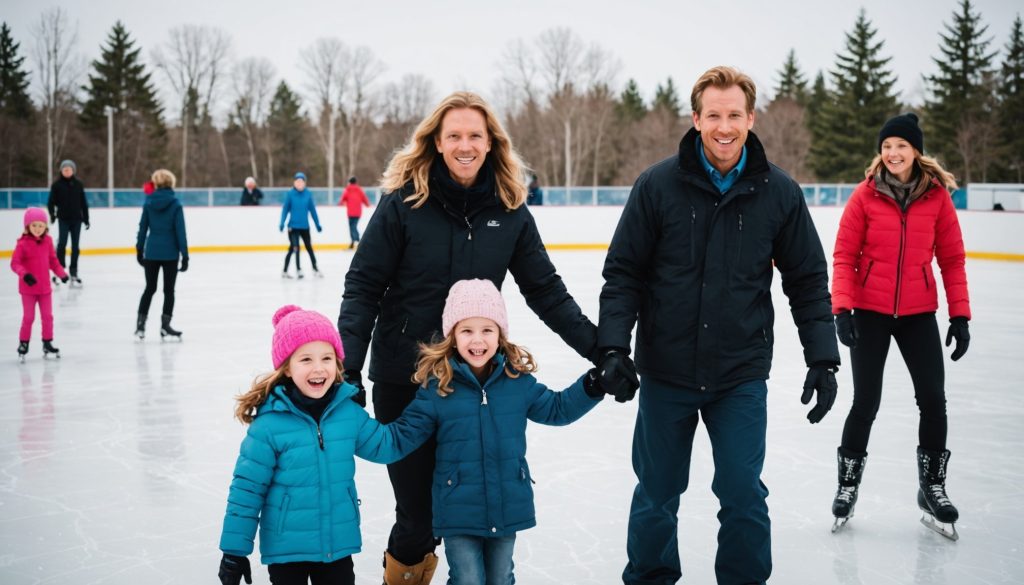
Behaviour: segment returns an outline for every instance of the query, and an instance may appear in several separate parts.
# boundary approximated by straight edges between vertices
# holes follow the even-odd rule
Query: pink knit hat
[[[343,361],[344,353],[339,333],[332,322],[325,316],[315,311],[303,310],[295,305],[285,305],[277,310],[272,319],[275,329],[272,342],[272,357],[274,368],[278,368],[289,359],[293,352],[304,344],[315,341],[323,341],[331,344],[334,348],[339,362]]]
[[[24,216],[24,226],[26,227],[35,221],[39,221],[45,224],[47,223],[47,214],[43,209],[36,207],[31,207],[26,210]]]
[[[501,293],[490,280],[474,279],[458,281],[452,286],[448,295],[442,317],[442,334],[447,337],[455,325],[461,320],[473,317],[481,317],[489,319],[497,323],[502,333],[508,338],[508,321],[506,309]]]

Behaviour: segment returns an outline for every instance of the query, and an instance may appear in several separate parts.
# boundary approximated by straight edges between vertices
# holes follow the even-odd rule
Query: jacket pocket
[[[350,486],[347,488],[349,499],[350,499],[356,521],[358,524],[361,520],[359,508],[361,504],[361,502],[358,497],[354,486]]]
[[[442,483],[440,487],[440,497],[441,503],[444,503],[459,485],[459,477],[458,468],[451,470],[446,476]]]
[[[525,482],[529,482],[529,484],[536,484],[536,481],[532,477],[530,473],[529,467],[527,462],[525,458],[520,458],[519,480]]]
[[[930,290],[930,286],[927,267],[922,265],[922,268],[923,278],[926,290]]]
[[[870,275],[870,273],[874,263],[874,260],[870,260],[865,272],[861,285],[862,287],[866,286],[867,281]]]
[[[280,511],[274,529],[277,534],[282,534],[284,530],[284,525],[285,517],[287,516],[290,505],[290,495],[285,495],[283,499]]]

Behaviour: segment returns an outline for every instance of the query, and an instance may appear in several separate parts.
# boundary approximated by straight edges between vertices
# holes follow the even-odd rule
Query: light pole
[[[327,179],[328,185],[328,205],[333,199],[334,176],[335,156],[335,130],[336,120],[338,116],[336,108],[332,107],[329,118],[328,145],[328,175]]]
[[[114,109],[108,105],[104,107],[104,113],[106,114],[108,123],[108,200],[110,208],[114,206],[114,163],[113,140],[113,119]]]

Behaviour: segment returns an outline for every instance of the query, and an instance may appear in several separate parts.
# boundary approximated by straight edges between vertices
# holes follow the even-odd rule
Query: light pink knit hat
[[[24,226],[26,227],[35,221],[39,221],[45,224],[47,223],[47,214],[43,209],[36,207],[29,207],[24,214]]]
[[[442,317],[442,333],[447,338],[454,326],[461,320],[473,317],[481,317],[489,319],[497,323],[502,333],[508,338],[508,321],[506,308],[501,293],[490,280],[474,279],[458,281],[452,286],[448,295]]]
[[[307,343],[315,341],[323,341],[331,344],[335,349],[339,362],[343,361],[344,353],[339,333],[332,322],[325,316],[315,311],[303,310],[295,305],[285,305],[277,310],[272,319],[275,329],[272,341],[272,357],[274,369],[278,368],[287,361],[295,350]]]

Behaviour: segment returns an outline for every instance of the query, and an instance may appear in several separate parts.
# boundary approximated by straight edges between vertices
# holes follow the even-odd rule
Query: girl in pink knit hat
[[[550,425],[566,425],[585,415],[604,397],[594,369],[581,376],[570,388],[560,392],[550,390],[532,376],[538,367],[528,350],[508,340],[509,322],[501,294],[490,280],[458,280],[450,289],[442,316],[443,340],[422,346],[414,380],[422,386],[401,417],[417,432],[436,433],[436,461],[432,488],[434,537],[443,538],[451,583],[513,584],[513,550],[517,532],[536,525],[531,474],[525,457],[527,420]],[[385,565],[390,568],[399,563],[388,557]],[[431,581],[425,573],[419,583]],[[428,563],[431,575],[435,563]]]
[[[44,357],[51,355],[59,359],[59,349],[52,345],[53,335],[52,291],[49,275],[51,270],[65,283],[70,279],[57,259],[52,238],[48,234],[47,214],[42,208],[28,208],[24,215],[24,230],[17,243],[11,259],[11,268],[19,277],[19,292],[22,298],[23,316],[19,336],[18,356],[23,363],[28,350],[37,304],[39,309],[42,326],[42,334]]]
[[[234,469],[220,543],[223,554],[218,575],[222,584],[238,585],[243,576],[251,583],[251,570],[247,555],[253,551],[255,533],[259,526],[261,559],[274,583],[306,583],[310,577],[314,583],[354,584],[353,555],[361,550],[359,501],[354,480],[355,456],[378,463],[393,463],[420,445],[430,433],[411,429],[403,420],[384,426],[368,415],[357,395],[357,387],[342,381],[344,351],[335,325],[324,315],[288,304],[275,312],[271,354],[274,371],[256,378],[250,390],[237,398],[236,418],[250,425]]]

